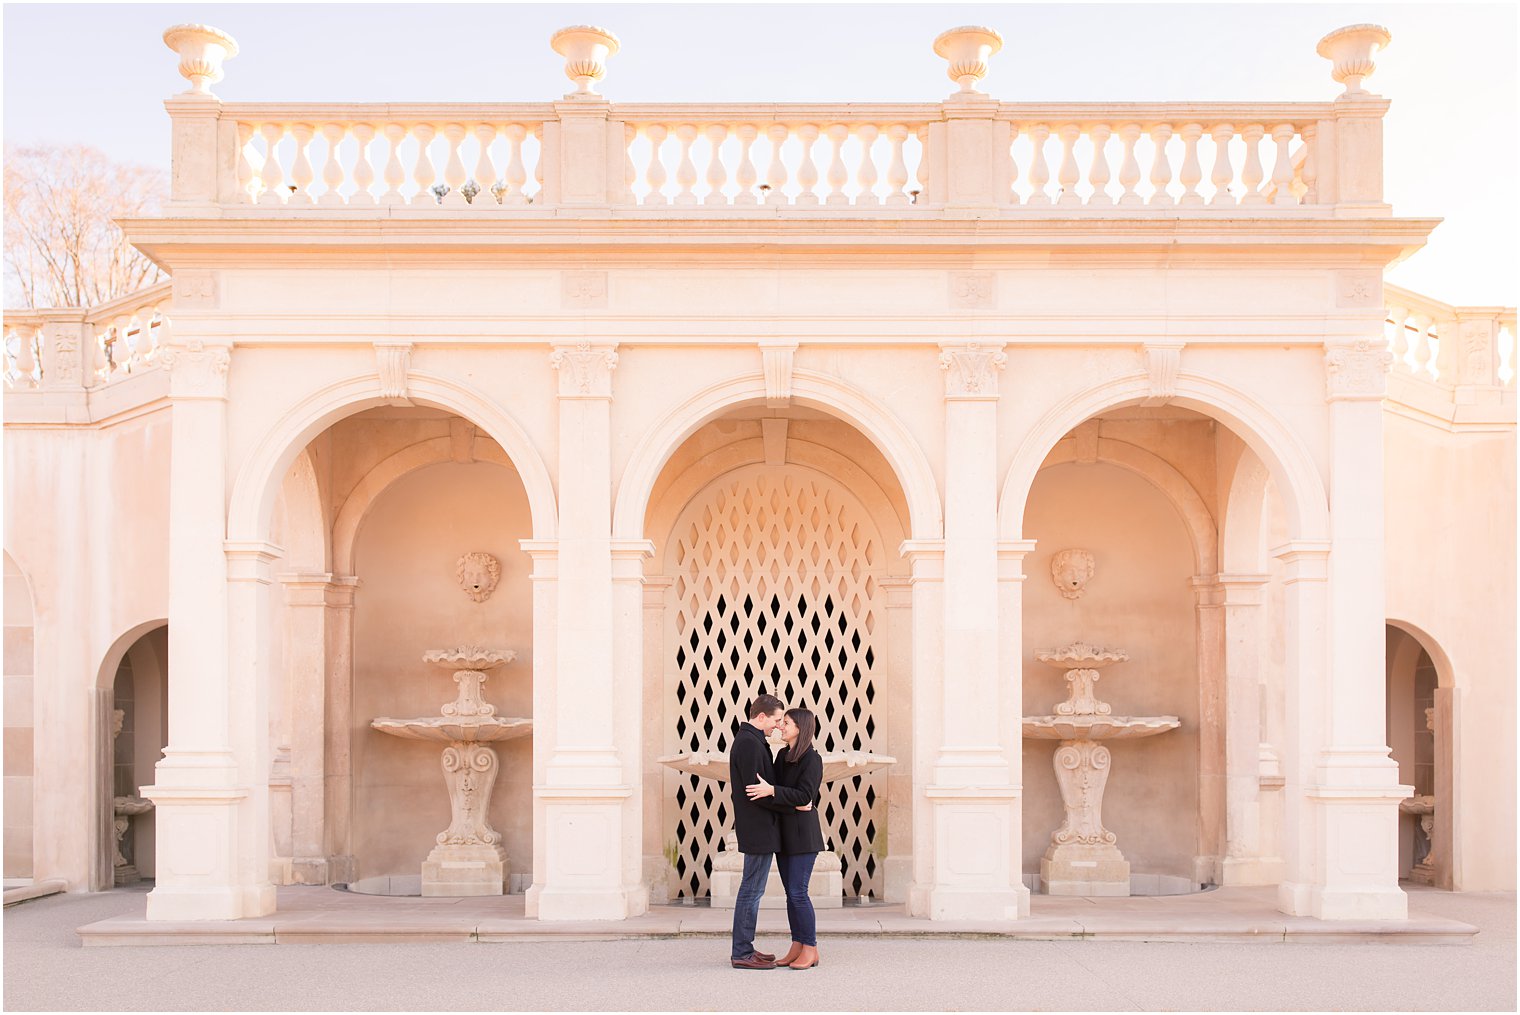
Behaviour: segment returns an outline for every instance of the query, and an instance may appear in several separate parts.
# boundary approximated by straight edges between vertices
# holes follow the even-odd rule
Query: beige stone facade
[[[1102,810],[1141,893],[1212,884],[1275,885],[1285,913],[1401,919],[1421,821],[1399,807],[1414,791],[1435,797],[1429,852],[1444,888],[1514,888],[1515,310],[1453,307],[1382,284],[1382,268],[1420,248],[1437,220],[1403,218],[1381,200],[1382,98],[1359,90],[1355,33],[1326,40],[1347,93],[1319,103],[1017,105],[980,94],[991,36],[949,33],[939,48],[962,92],[918,105],[620,105],[589,91],[616,46],[590,32],[556,37],[580,91],[549,103],[449,105],[230,104],[208,93],[231,44],[189,29],[171,36],[195,89],[166,103],[174,128],[174,198],[164,216],[123,225],[173,281],[105,307],[6,314],[6,877],[60,878],[81,892],[111,885],[111,791],[129,783],[155,804],[130,832],[153,919],[228,919],[271,912],[276,884],[380,883],[414,878],[451,814],[437,745],[382,735],[376,717],[433,716],[456,689],[423,652],[468,644],[516,652],[485,686],[498,715],[531,718],[532,736],[499,743],[488,813],[529,918],[618,919],[705,894],[726,818],[722,785],[656,763],[677,751],[721,751],[747,697],[764,690],[819,709],[828,748],[893,756],[890,768],[831,784],[823,813],[849,895],[900,902],[925,919],[1020,919],[1063,811],[1049,740],[1023,739],[1021,716],[1048,713],[1068,687],[1036,654],[1080,641],[1127,652],[1098,687],[1116,715],[1177,717],[1168,735],[1116,743]],[[110,718],[125,673],[133,696],[131,757],[111,757]],[[500,562],[488,597],[461,586],[459,560],[476,552]],[[1081,594],[1056,580],[1077,559]]]

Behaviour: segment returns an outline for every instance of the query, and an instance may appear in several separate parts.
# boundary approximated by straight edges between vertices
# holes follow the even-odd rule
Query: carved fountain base
[[[1095,897],[1122,897],[1130,895],[1130,864],[1115,844],[1051,843],[1040,861],[1040,878],[1043,892],[1049,895]]]
[[[507,853],[499,845],[483,844],[439,845],[432,850],[421,866],[421,893],[423,897],[461,897],[505,894],[509,871]]]

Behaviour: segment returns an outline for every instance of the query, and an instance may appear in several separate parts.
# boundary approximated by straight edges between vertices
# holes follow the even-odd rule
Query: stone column
[[[288,643],[284,661],[292,716],[290,742],[292,882],[299,884],[327,884],[325,813],[327,702],[326,623],[331,573],[291,573],[279,575],[287,605]]]
[[[638,706],[620,712],[614,648],[613,561],[611,534],[611,431],[612,372],[618,359],[613,345],[585,342],[556,348],[551,359],[559,374],[559,532],[557,556],[554,698],[551,714],[534,719],[553,728],[553,739],[535,795],[541,820],[535,822],[535,840],[543,840],[543,881],[536,872],[532,903],[540,920],[621,919],[643,912],[648,898],[640,886],[636,815],[637,795],[619,749],[620,724],[631,722],[637,739]]]
[[[1264,574],[1222,574],[1218,576],[1223,616],[1224,661],[1224,710],[1225,852],[1219,870],[1220,883],[1227,885],[1256,885],[1277,883],[1281,878],[1281,860],[1263,858],[1260,823],[1260,762],[1261,716],[1260,666],[1263,647],[1260,620],[1264,587],[1271,576]]]
[[[1221,857],[1226,847],[1226,790],[1227,756],[1226,681],[1224,593],[1216,575],[1199,575],[1190,580],[1195,599],[1196,651],[1198,680],[1199,726],[1199,753],[1197,851],[1194,858],[1193,881],[1201,884],[1218,882]]]
[[[226,439],[228,347],[182,339],[188,329],[180,327],[181,344],[172,345],[159,354],[169,373],[172,420],[169,508],[169,618],[168,703],[170,741],[156,769],[155,784],[141,790],[157,809],[156,885],[146,901],[149,920],[235,919],[270,912],[259,899],[246,898],[240,882],[240,808],[252,785],[241,777],[230,736],[231,706],[228,630],[228,561],[224,552],[227,443]],[[267,778],[267,772],[259,772],[254,784]],[[267,727],[257,730],[267,740]]]
[[[1327,348],[1326,359],[1330,431],[1330,530],[1325,615],[1328,619],[1326,662],[1322,681],[1300,684],[1299,720],[1312,702],[1323,715],[1318,742],[1300,745],[1290,764],[1306,769],[1300,776],[1312,815],[1312,840],[1299,828],[1295,846],[1300,852],[1283,888],[1289,912],[1327,919],[1406,919],[1408,899],[1398,887],[1397,804],[1413,790],[1398,783],[1398,769],[1386,745],[1383,433],[1382,401],[1390,357],[1380,338]],[[1289,778],[1290,808],[1302,805]]]
[[[943,348],[940,362],[945,374],[945,530],[943,568],[943,665],[940,701],[940,741],[926,793],[933,815],[934,856],[932,878],[924,899],[930,919],[1013,919],[1028,911],[1028,892],[1021,881],[1018,840],[1019,794],[1003,733],[1021,704],[1007,699],[1005,674],[1000,673],[999,561],[996,516],[997,379],[1005,358],[1000,346],[959,344]]]
[[[357,877],[351,838],[353,797],[351,753],[353,730],[352,699],[353,660],[353,610],[359,579],[353,576],[334,575],[325,591],[326,608],[325,631],[326,639],[325,726],[323,765],[324,783],[324,852],[328,882],[351,882]]]

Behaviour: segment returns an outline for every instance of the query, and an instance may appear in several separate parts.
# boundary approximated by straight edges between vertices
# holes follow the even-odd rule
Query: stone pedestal
[[[1109,843],[1074,843],[1050,844],[1040,862],[1041,889],[1045,894],[1089,897],[1128,896],[1130,892],[1130,865],[1116,845]]]
[[[506,894],[509,870],[507,855],[500,845],[483,843],[435,846],[421,866],[421,893],[423,897],[454,897]]]
[[[738,851],[736,836],[731,832],[724,840],[725,849],[716,855],[710,878],[710,895],[712,909],[734,909],[743,873],[743,854]],[[841,860],[835,852],[826,850],[819,853],[809,883],[808,893],[815,909],[842,908],[843,885]],[[777,865],[773,859],[761,903],[761,909],[785,909],[786,900]]]

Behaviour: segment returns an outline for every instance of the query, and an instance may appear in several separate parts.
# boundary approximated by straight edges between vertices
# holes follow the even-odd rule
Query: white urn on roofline
[[[1333,62],[1332,77],[1346,86],[1342,98],[1368,95],[1362,85],[1363,80],[1375,72],[1372,51],[1386,49],[1392,37],[1387,29],[1373,24],[1357,24],[1335,30],[1323,37],[1317,45],[1317,54]]]
[[[554,51],[566,59],[565,73],[576,86],[576,90],[566,98],[587,97],[596,95],[593,85],[605,76],[607,59],[619,51],[621,42],[611,32],[595,26],[577,25],[561,29],[551,37],[550,44]]]
[[[948,61],[947,75],[959,85],[959,91],[952,94],[952,98],[987,98],[976,86],[988,73],[988,60],[1002,48],[1003,40],[1000,34],[992,28],[980,26],[962,26],[945,31],[936,38],[933,45],[935,53]]]
[[[186,94],[214,97],[208,86],[223,79],[223,62],[238,54],[238,45],[230,35],[209,25],[195,24],[183,24],[170,27],[163,32],[163,41],[180,56],[179,72],[192,83]]]

